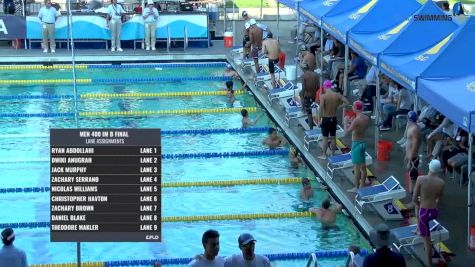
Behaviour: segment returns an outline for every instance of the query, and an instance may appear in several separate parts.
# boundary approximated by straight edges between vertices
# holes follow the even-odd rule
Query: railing
[[[317,267],[317,257],[315,253],[311,253],[309,257],[308,261],[306,265],[306,267]]]
[[[184,26],[184,50],[185,52],[188,47],[188,35],[187,28],[188,27]]]

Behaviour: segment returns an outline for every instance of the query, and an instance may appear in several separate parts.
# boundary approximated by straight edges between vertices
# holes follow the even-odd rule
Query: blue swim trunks
[[[354,164],[364,164],[365,162],[365,158],[366,142],[364,141],[359,140],[357,141],[353,141],[352,144],[351,152],[352,162]]]

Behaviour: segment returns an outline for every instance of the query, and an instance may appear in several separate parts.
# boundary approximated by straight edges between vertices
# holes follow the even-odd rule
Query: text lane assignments
[[[50,199],[51,223],[50,230],[52,242],[142,242],[161,241],[161,136],[160,129],[50,129]]]

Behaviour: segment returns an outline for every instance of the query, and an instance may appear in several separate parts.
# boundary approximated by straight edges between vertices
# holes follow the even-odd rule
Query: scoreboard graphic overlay
[[[50,182],[51,190],[50,201],[51,217],[50,236],[52,242],[148,242],[152,241],[161,242],[161,134],[160,129],[50,129]]]

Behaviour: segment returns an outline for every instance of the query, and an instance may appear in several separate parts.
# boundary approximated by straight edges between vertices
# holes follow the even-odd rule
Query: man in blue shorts
[[[358,100],[353,103],[353,110],[356,114],[355,118],[352,122],[350,127],[347,129],[347,133],[352,132],[352,143],[351,154],[353,166],[353,171],[355,179],[355,187],[347,191],[355,194],[360,187],[364,187],[366,180],[367,176],[365,159],[366,149],[365,134],[367,129],[369,125],[370,120],[368,116],[362,113],[363,109],[363,101]]]

